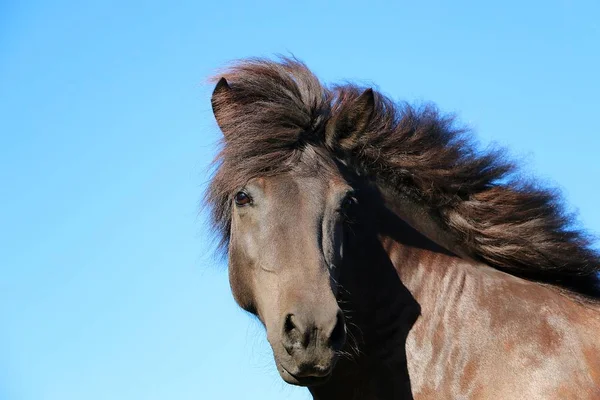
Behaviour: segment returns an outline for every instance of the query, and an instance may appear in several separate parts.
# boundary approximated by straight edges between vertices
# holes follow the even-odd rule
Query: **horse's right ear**
[[[224,127],[224,109],[228,101],[231,91],[231,89],[226,79],[223,76],[218,82],[215,87],[212,94],[211,102],[213,113],[218,124],[222,131],[225,132]]]

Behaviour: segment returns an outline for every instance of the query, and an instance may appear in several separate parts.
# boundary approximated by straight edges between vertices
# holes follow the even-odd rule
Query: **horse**
[[[573,217],[565,212],[559,193],[523,178],[502,149],[478,149],[470,132],[432,104],[418,106],[393,101],[374,89],[351,84],[325,85],[297,58],[283,57],[275,59],[257,58],[238,60],[213,78],[212,111],[223,136],[205,198],[221,250],[228,260],[228,274],[233,297],[239,306],[257,317],[264,326],[280,377],[289,384],[306,386],[314,399],[600,399],[600,258],[589,235],[574,226]]]

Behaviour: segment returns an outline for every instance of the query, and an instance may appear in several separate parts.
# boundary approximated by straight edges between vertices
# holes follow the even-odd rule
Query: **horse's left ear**
[[[215,87],[212,94],[211,102],[213,113],[218,124],[222,131],[225,132],[223,123],[224,121],[224,113],[225,105],[227,104],[229,95],[231,91],[231,88],[226,80],[223,76],[218,82]]]
[[[373,90],[370,88],[365,90],[362,94],[349,104],[341,108],[338,114],[328,122],[325,133],[325,141],[327,146],[331,149],[336,149],[351,150],[357,143],[358,139],[366,130],[368,126],[375,109],[375,96]]]

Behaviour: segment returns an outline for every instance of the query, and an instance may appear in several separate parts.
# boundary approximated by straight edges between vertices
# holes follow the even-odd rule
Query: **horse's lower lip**
[[[298,376],[291,373],[291,372],[281,365],[280,366],[281,370],[291,379],[285,379],[288,383],[300,386],[313,386],[318,385],[323,383],[329,379],[331,375],[331,370],[326,375],[318,376]]]

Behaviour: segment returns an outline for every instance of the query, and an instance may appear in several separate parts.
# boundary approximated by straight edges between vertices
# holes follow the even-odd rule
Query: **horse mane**
[[[326,138],[328,125],[350,109],[365,90],[352,84],[325,87],[303,63],[295,59],[281,58],[278,62],[266,59],[250,59],[239,61],[214,79],[225,78],[231,89],[226,93],[213,95],[213,106],[219,109],[219,124],[224,134],[223,145],[215,161],[217,169],[205,198],[212,209],[213,225],[220,234],[222,246],[227,247],[229,237],[231,196],[251,178],[283,172],[292,168],[306,144],[325,148],[335,157],[342,158],[351,168],[387,187],[409,197],[427,209],[440,227],[453,237],[466,254],[494,268],[531,280],[547,283],[593,297],[599,297],[600,255],[592,249],[590,237],[574,226],[574,217],[565,212],[558,193],[521,178],[514,164],[507,161],[503,152],[498,150],[478,151],[468,130],[456,127],[453,118],[442,114],[432,104],[420,107],[396,103],[374,91],[374,107],[362,133],[352,140],[338,139],[333,143]]]

